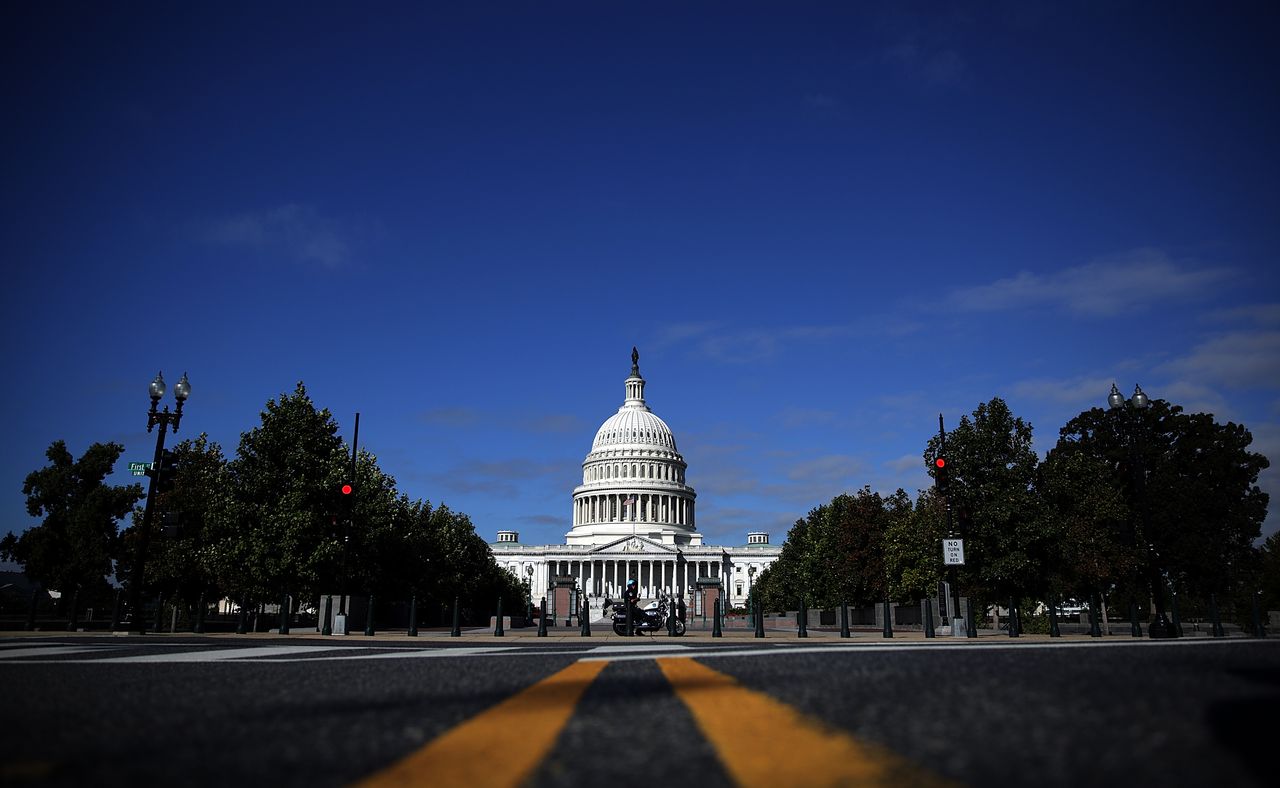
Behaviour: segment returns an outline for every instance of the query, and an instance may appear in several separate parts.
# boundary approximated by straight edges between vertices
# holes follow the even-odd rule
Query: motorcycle
[[[659,600],[648,604],[637,617],[633,614],[632,626],[636,634],[649,633],[659,633],[667,629],[668,623],[668,612],[666,600]],[[627,636],[627,604],[625,600],[613,603],[606,599],[606,608],[611,604],[613,631],[620,636]],[[685,634],[685,623],[676,617],[674,621],[675,635],[680,636]]]

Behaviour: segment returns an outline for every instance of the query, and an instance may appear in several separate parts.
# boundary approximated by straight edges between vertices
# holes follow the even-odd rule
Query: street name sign
[[[150,462],[129,462],[129,470],[133,476],[142,476],[146,475],[146,471],[151,469],[154,463]]]
[[[965,565],[963,539],[943,539],[944,565]]]

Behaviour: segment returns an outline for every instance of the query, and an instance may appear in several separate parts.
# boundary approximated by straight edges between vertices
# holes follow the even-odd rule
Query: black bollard
[[[1178,604],[1178,595],[1175,590],[1171,595],[1171,624],[1175,637],[1182,637],[1184,633],[1180,618]]]
[[[497,637],[501,637],[505,636],[503,621],[502,600],[501,596],[498,597],[496,610],[494,636]]]
[[[158,632],[162,631],[163,621],[163,610],[164,596],[161,592],[156,599],[156,611],[153,629],[154,631]]]
[[[120,624],[120,603],[121,589],[116,589],[114,596],[110,628],[112,632],[119,630]]]
[[[241,635],[247,634],[248,630],[247,598],[242,595],[239,606],[239,611],[236,632],[236,634]]]
[[[714,600],[713,613],[713,622],[712,637],[717,638],[722,637],[720,607],[720,600],[718,597]]]
[[[841,618],[840,625],[840,638],[850,638],[848,607],[847,602],[842,601],[840,613]]]
[[[1102,635],[1098,619],[1096,603],[1096,598],[1091,598],[1089,604],[1089,617],[1090,629],[1089,633],[1091,637],[1101,637]]]
[[[629,599],[624,600],[626,607],[626,630],[627,636],[633,636],[636,634],[633,626],[632,613],[632,605]]]
[[[1265,638],[1266,632],[1261,615],[1260,608],[1260,599],[1261,591],[1251,595],[1253,631],[1254,637]]]
[[[412,595],[411,598],[407,636],[412,637],[418,637],[417,615],[416,595]]]
[[[1222,625],[1220,616],[1216,601],[1216,596],[1211,593],[1209,599],[1209,610],[1211,622],[1211,629],[1212,637],[1216,638],[1225,636],[1225,631]]]
[[[589,599],[585,594],[581,598],[582,602],[581,609],[579,614],[581,626],[580,633],[581,637],[591,637],[590,618],[590,604]]]
[[[755,625],[754,638],[764,638],[765,636],[763,619],[764,615],[762,608],[758,603],[756,607]]]
[[[332,600],[331,595],[326,595],[323,611],[323,621],[321,633],[324,637],[332,635]]]
[[[371,593],[368,598],[367,608],[366,625],[364,635],[370,637],[375,636],[375,596]]]
[[[280,608],[280,612],[279,635],[288,635],[290,630],[290,625],[291,601],[289,596],[286,592],[282,597]]]
[[[548,637],[546,621],[546,600],[544,596],[540,603],[540,612],[537,636],[540,637]]]
[[[1049,630],[1049,637],[1054,638],[1061,637],[1061,633],[1057,615],[1057,611],[1056,600],[1051,600],[1049,607],[1049,619],[1050,623]]]
[[[78,628],[78,604],[80,591],[78,587],[72,595],[68,620],[66,627],[66,631],[73,632]]]
[[[807,610],[805,598],[803,596],[800,601],[800,607],[797,613],[797,638],[807,638]]]
[[[1130,601],[1129,614],[1131,625],[1131,637],[1142,638],[1142,631],[1141,624],[1138,617],[1138,609],[1136,603]]]
[[[26,620],[24,627],[25,631],[34,631],[37,610],[38,596],[41,588],[37,587],[32,589]]]
[[[1020,636],[1019,626],[1015,604],[1014,600],[1011,597],[1010,602],[1008,616],[1008,637],[1015,638]]]
[[[675,600],[673,599],[668,610],[667,621],[668,636],[672,637],[676,636],[676,628],[677,612]]]
[[[460,628],[460,621],[459,598],[455,596],[452,619],[451,637],[460,637],[461,633]]]
[[[924,636],[927,638],[936,638],[936,633],[933,619],[932,606],[932,599],[925,599],[924,624]]]
[[[890,601],[886,599],[883,603],[883,638],[893,638],[893,622],[892,620],[893,614]]]
[[[204,625],[206,605],[206,592],[202,590],[198,602],[193,630],[197,634],[203,634],[205,631]]]

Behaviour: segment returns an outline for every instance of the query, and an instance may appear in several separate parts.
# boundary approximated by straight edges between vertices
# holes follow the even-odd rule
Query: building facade
[[[749,531],[746,544],[735,547],[706,545],[696,527],[696,492],[686,479],[687,468],[670,427],[647,406],[644,379],[639,373],[638,352],[633,348],[631,373],[625,381],[624,404],[599,427],[582,466],[581,483],[572,492],[571,526],[562,545],[525,546],[516,531],[504,529],[490,546],[497,562],[528,585],[535,603],[545,595],[554,578],[574,578],[577,588],[593,598],[619,598],[627,580],[635,578],[644,599],[679,596],[689,599],[699,580],[718,580],[729,606],[745,605],[756,576],[777,558],[781,548],[770,544],[767,531]]]

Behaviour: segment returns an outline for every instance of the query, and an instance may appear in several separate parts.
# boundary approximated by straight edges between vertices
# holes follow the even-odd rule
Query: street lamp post
[[[141,604],[146,555],[153,518],[156,494],[162,472],[162,461],[167,430],[171,425],[174,432],[178,431],[184,404],[190,393],[190,386],[186,372],[174,387],[175,410],[171,413],[167,404],[161,411],[156,409],[166,390],[166,384],[159,372],[148,388],[151,402],[147,427],[148,432],[159,426],[143,519],[137,539],[135,557],[129,584],[128,608],[130,616],[129,632],[144,635],[146,628]]]
[[[1140,524],[1145,537],[1145,489],[1146,473],[1137,441],[1140,434],[1141,412],[1150,406],[1150,400],[1138,385],[1131,398],[1125,399],[1114,382],[1107,399],[1109,407],[1124,423],[1134,485],[1134,493],[1137,498],[1135,536]],[[1177,632],[1168,619],[1165,610],[1164,582],[1154,546],[1149,543],[1147,561],[1148,580],[1156,610],[1148,629],[1150,639],[1177,638]]]

